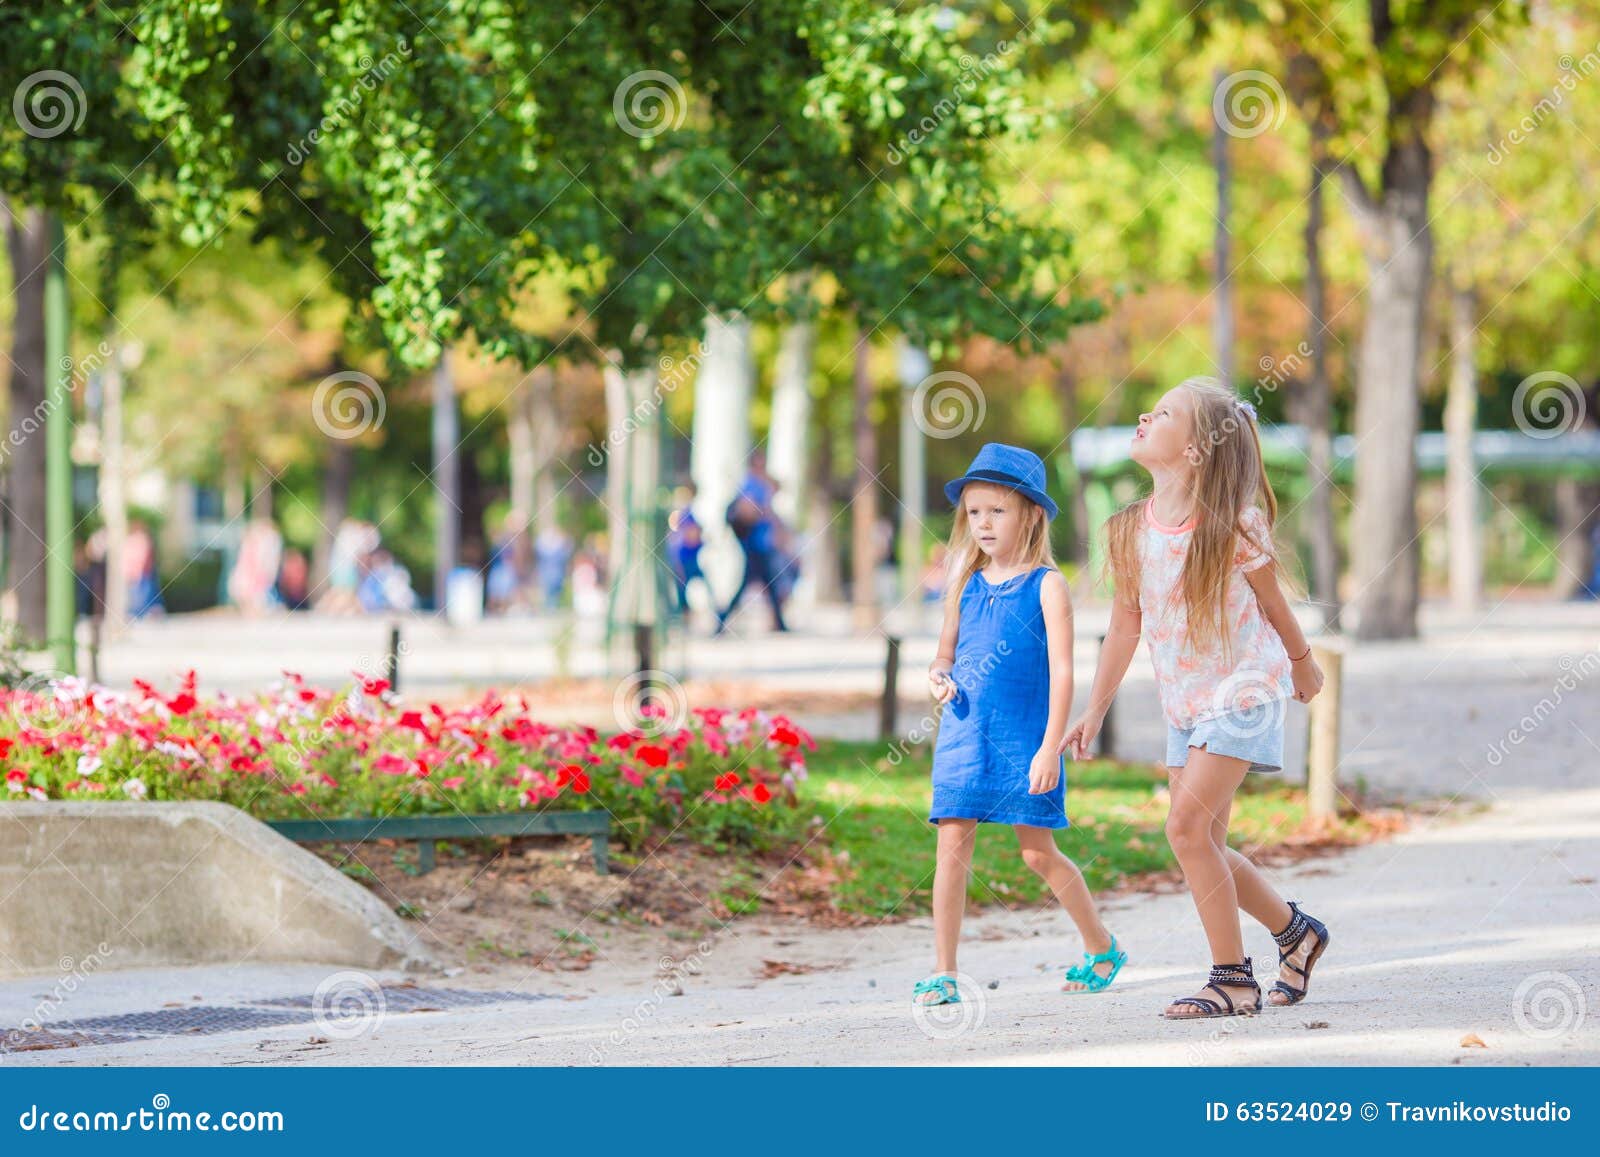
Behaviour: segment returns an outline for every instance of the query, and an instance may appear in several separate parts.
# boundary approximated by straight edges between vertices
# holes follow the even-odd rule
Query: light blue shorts
[[[1166,767],[1185,767],[1190,747],[1204,747],[1211,752],[1250,761],[1249,772],[1278,772],[1283,768],[1287,699],[1278,698],[1255,707],[1223,713],[1201,721],[1191,728],[1183,729],[1169,724],[1167,740]]]

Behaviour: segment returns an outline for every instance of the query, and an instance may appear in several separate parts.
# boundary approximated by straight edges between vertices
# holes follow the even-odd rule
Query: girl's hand
[[[935,702],[942,705],[949,702],[957,693],[958,689],[949,671],[937,668],[930,668],[929,675],[929,681],[930,693]]]
[[[1046,748],[1041,748],[1031,760],[1029,794],[1043,794],[1052,791],[1056,786],[1060,778],[1059,751],[1052,753]]]
[[[1324,677],[1313,656],[1309,652],[1297,661],[1292,662],[1292,680],[1295,691],[1294,699],[1307,704],[1323,689]]]
[[[1086,758],[1090,747],[1101,730],[1103,718],[1091,714],[1082,717],[1070,726],[1058,747],[1057,756],[1070,752],[1075,762]]]

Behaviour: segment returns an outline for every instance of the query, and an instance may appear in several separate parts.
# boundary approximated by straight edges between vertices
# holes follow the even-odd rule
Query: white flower
[[[185,744],[181,745],[168,741],[161,741],[155,744],[155,749],[165,754],[197,764],[203,763],[203,759],[191,745]]]
[[[125,793],[130,799],[145,799],[147,792],[146,787],[139,778],[133,777],[124,782],[122,786]]]
[[[92,776],[102,767],[102,759],[97,755],[84,754],[79,756],[77,763],[77,772],[80,777],[87,777]]]
[[[38,801],[47,801],[49,797],[45,791],[38,787],[30,785],[26,790],[29,796]]]

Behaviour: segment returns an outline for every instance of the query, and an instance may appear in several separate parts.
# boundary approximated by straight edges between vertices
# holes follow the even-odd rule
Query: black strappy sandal
[[[1254,979],[1251,958],[1246,957],[1241,964],[1213,965],[1205,988],[1213,990],[1222,1002],[1199,996],[1176,997],[1163,1015],[1168,1019],[1197,1019],[1223,1016],[1254,1015],[1261,1010],[1261,989]],[[1237,1004],[1226,990],[1224,986],[1249,987],[1255,992],[1253,1005]],[[1190,1013],[1173,1013],[1171,1007],[1184,1004],[1191,1005],[1200,1011]]]
[[[1290,900],[1289,905],[1293,913],[1290,924],[1281,932],[1273,935],[1279,946],[1279,961],[1280,977],[1274,984],[1270,992],[1284,994],[1288,999],[1280,1004],[1271,1001],[1274,1007],[1286,1007],[1299,1003],[1307,994],[1311,971],[1328,945],[1330,938],[1326,925],[1301,911],[1296,902]],[[1290,963],[1289,958],[1298,950],[1308,932],[1317,935],[1317,944],[1309,953],[1303,966]],[[1286,970],[1298,974],[1301,983],[1298,989],[1281,978]]]

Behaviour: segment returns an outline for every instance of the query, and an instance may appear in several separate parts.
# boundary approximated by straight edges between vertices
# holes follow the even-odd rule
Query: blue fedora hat
[[[1058,507],[1045,491],[1046,475],[1043,461],[1035,454],[1023,448],[997,443],[988,443],[982,447],[962,476],[947,483],[944,489],[947,499],[954,505],[959,505],[962,491],[967,484],[974,482],[994,483],[1014,490],[1041,506],[1048,517],[1053,518],[1058,514]]]

